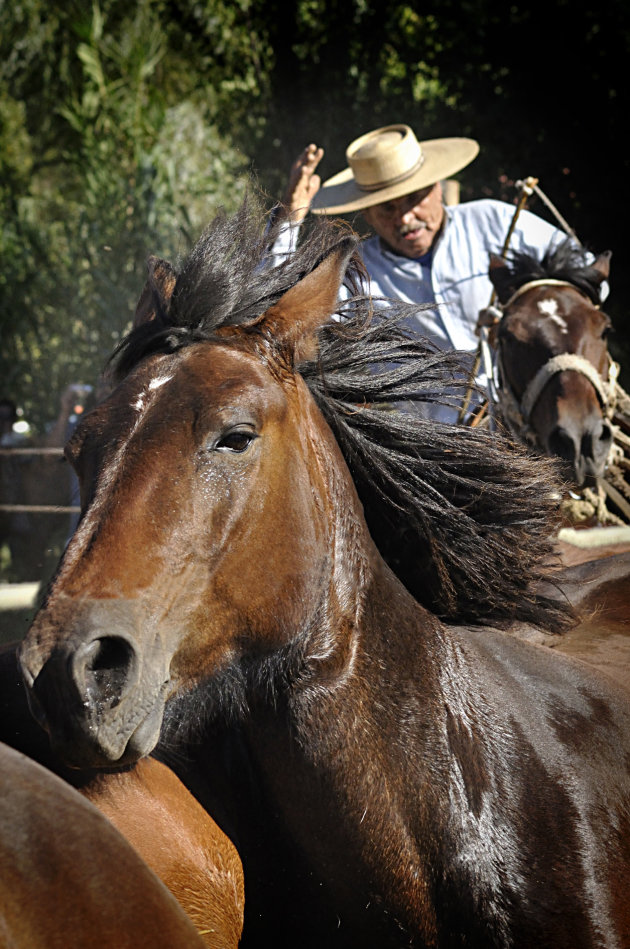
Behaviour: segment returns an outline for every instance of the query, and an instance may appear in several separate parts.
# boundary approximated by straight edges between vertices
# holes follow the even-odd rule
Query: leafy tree
[[[245,160],[218,131],[211,106],[195,82],[188,81],[187,98],[180,98],[186,77],[181,52],[173,52],[162,24],[163,6],[146,1],[124,14],[125,6],[117,3],[94,5],[88,18],[82,11],[58,14],[48,48],[42,40],[35,46],[45,62],[64,50],[56,78],[55,106],[40,129],[35,78],[35,55],[7,68],[0,90],[1,137],[15,146],[2,152],[2,180],[7,182],[0,192],[5,227],[0,238],[0,253],[3,263],[0,281],[0,319],[4,386],[40,430],[57,412],[55,397],[72,380],[93,381],[128,323],[144,280],[144,262],[150,252],[174,258],[184,250],[219,206],[234,207],[242,195]],[[24,21],[18,4],[12,24],[14,32]],[[30,19],[43,10],[33,1]]]

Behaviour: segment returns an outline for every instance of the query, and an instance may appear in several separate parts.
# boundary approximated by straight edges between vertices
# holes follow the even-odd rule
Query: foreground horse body
[[[610,523],[630,520],[630,505],[623,495],[628,493],[623,482],[623,467],[630,468],[622,446],[630,447],[629,433],[618,430],[619,398],[627,398],[617,383],[618,368],[607,351],[607,336],[612,326],[609,317],[599,308],[600,286],[609,276],[610,253],[601,254],[590,265],[569,242],[548,253],[541,261],[516,253],[509,263],[497,257],[491,260],[490,275],[503,311],[496,333],[497,360],[499,369],[499,409],[506,424],[525,444],[562,460],[566,481],[577,489],[587,486],[592,489],[603,476],[613,514]],[[615,445],[614,436],[623,442]]]
[[[206,945],[179,904],[121,835],[97,809],[61,779],[13,749],[0,744],[0,946],[4,949],[153,949],[192,949]]]
[[[11,746],[58,775],[76,788],[104,814],[175,897],[202,936],[203,944],[212,949],[236,949],[243,929],[244,887],[242,866],[234,846],[171,770],[152,758],[142,759],[135,767],[118,772],[79,771],[67,768],[51,751],[47,737],[29,713],[16,661],[16,644],[5,644],[0,649],[0,742]],[[56,805],[52,795],[48,806],[53,812]],[[59,783],[50,786],[51,796]]]
[[[84,421],[68,450],[82,482],[84,514],[20,654],[30,699],[58,751],[83,766],[132,761],[154,749],[163,725],[162,753],[171,751],[182,727],[191,729],[180,770],[206,804],[222,808],[244,860],[247,902],[243,945],[364,946],[630,946],[630,905],[626,897],[630,862],[630,709],[626,694],[595,672],[491,628],[516,619],[553,626],[561,617],[532,592],[551,549],[546,542],[556,495],[543,465],[482,433],[400,418],[375,403],[404,400],[417,381],[406,359],[418,346],[391,330],[403,368],[379,381],[356,366],[390,359],[378,326],[358,337],[354,322],[317,332],[333,311],[351,247],[344,239],[307,266],[307,248],[290,263],[266,275],[259,267],[242,215],[233,222],[217,223],[199,244],[168,293],[155,279],[155,319],[135,331],[118,358],[122,382],[107,401]],[[418,571],[408,568],[405,587],[381,556],[398,515],[417,536]],[[426,352],[419,365],[432,390],[448,357]],[[218,748],[227,747],[226,792],[218,778]],[[372,532],[385,538],[379,550],[371,535],[357,491],[360,483]],[[382,415],[388,432],[386,444],[373,437]],[[338,375],[326,371],[327,359],[339,349]],[[375,514],[378,493],[390,502]],[[435,613],[466,622],[444,624]]]

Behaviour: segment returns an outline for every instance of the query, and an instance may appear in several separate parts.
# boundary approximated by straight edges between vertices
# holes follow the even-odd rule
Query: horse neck
[[[252,883],[250,911],[270,912],[263,890],[277,863],[278,873],[288,876],[288,903],[322,921],[337,913],[362,944],[396,945],[401,933],[390,933],[385,922],[364,912],[369,892],[389,893],[395,908],[408,915],[417,934],[427,927],[426,944],[431,944],[432,914],[423,914],[424,894],[429,893],[430,864],[437,862],[436,812],[432,821],[434,794],[426,762],[445,761],[438,657],[443,628],[416,603],[383,562],[376,561],[370,573],[350,645],[327,657],[311,656],[304,675],[274,707],[254,708],[243,727],[243,743],[226,738],[231,781],[227,793],[237,831],[245,841]],[[210,784],[216,781],[216,756],[210,743],[202,753]],[[391,862],[400,863],[400,879],[392,885]],[[329,891],[324,881],[332,874],[334,882]],[[276,924],[288,925],[283,916]]]
[[[422,629],[437,629],[437,621],[421,608],[386,564],[370,534],[353,479],[333,434],[309,395],[305,393],[308,402],[302,410],[307,422],[305,429],[317,472],[315,478],[318,483],[314,488],[325,500],[329,525],[330,573],[310,635],[306,656],[306,678],[331,684],[334,691],[353,673],[355,663],[374,651],[374,660],[385,665],[392,664],[387,680],[393,683],[398,665],[389,651],[395,640],[402,642],[409,637],[419,638]]]
[[[370,536],[352,478],[330,429],[310,400],[303,408],[301,432],[311,459],[311,487],[326,514],[330,563],[317,610],[290,656],[284,653],[267,667],[275,687],[260,689],[263,672],[257,671],[242,726],[243,744],[228,726],[224,747],[229,777],[218,774],[216,741],[221,747],[221,725],[208,726],[193,769],[207,803],[227,811],[239,837],[250,838],[254,877],[264,881],[268,874],[268,860],[277,860],[283,875],[288,873],[296,902],[311,906],[308,881],[321,879],[321,866],[332,862],[346,866],[334,902],[343,905],[344,921],[356,915],[359,933],[366,927],[363,897],[374,880],[382,878],[381,889],[388,888],[385,853],[401,852],[414,880],[423,877],[428,860],[415,841],[431,835],[423,801],[432,798],[422,790],[430,780],[424,762],[445,759],[443,750],[433,753],[441,743],[440,658],[444,650],[444,632],[437,619],[420,606],[384,562]],[[408,781],[410,733],[415,737],[414,763],[419,779]],[[308,826],[322,828],[317,840],[308,833]],[[327,900],[323,889],[312,898]],[[254,885],[251,906],[259,896]]]
[[[269,912],[264,896],[270,861],[287,882],[289,902],[317,919],[342,906],[345,924],[351,918],[367,945],[374,936],[362,901],[376,879],[382,892],[389,888],[386,853],[404,853],[405,878],[412,890],[428,871],[427,850],[435,850],[424,801],[432,800],[425,761],[446,759],[441,745],[440,658],[444,648],[443,630],[437,619],[420,606],[385,563],[370,536],[353,480],[333,435],[306,391],[302,393],[300,436],[307,456],[311,490],[316,500],[313,517],[324,515],[329,556],[318,605],[307,629],[297,633],[298,642],[265,667],[271,678],[260,688],[266,670],[258,668],[249,687],[241,740],[229,726],[222,739],[220,723],[208,727],[191,766],[205,802],[213,814],[221,812],[240,838],[248,841],[249,877],[259,881],[250,888],[249,910]],[[345,868],[328,903],[325,886],[312,888],[330,862]],[[414,762],[418,780],[408,780],[410,733],[415,737]],[[413,907],[416,929],[425,925],[417,906]],[[218,756],[226,762],[227,774],[217,767]],[[321,828],[315,840],[307,828]]]

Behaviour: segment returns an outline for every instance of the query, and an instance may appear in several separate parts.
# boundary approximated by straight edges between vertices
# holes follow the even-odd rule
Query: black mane
[[[540,260],[525,253],[512,252],[507,259],[507,268],[493,273],[493,281],[501,304],[505,304],[516,290],[532,281],[549,278],[565,281],[572,284],[579,289],[596,305],[601,304],[600,290],[603,279],[601,272],[591,265],[586,252],[567,239],[554,248],[550,248]]]
[[[535,592],[549,560],[558,504],[552,464],[529,456],[523,449],[498,435],[422,419],[408,404],[447,400],[458,371],[461,379],[462,354],[440,352],[403,329],[400,321],[416,308],[392,301],[386,311],[374,312],[370,298],[355,294],[343,307],[343,320],[332,321],[321,330],[319,358],[299,368],[337,439],[354,478],[373,537],[383,555],[417,600],[449,621],[506,624],[516,618],[552,629],[563,621],[564,609]],[[213,339],[220,326],[255,327],[256,320],[291,286],[311,271],[340,239],[339,228],[324,222],[317,224],[290,259],[275,267],[264,266],[269,240],[258,213],[245,204],[233,218],[217,217],[181,267],[170,305],[167,310],[156,300],[156,318],[132,331],[119,345],[112,362],[115,377],[124,376],[136,363],[152,353],[174,351],[192,342]],[[351,267],[347,278],[356,290],[360,271]]]

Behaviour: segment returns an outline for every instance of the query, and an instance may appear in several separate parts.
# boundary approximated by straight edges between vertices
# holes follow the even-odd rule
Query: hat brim
[[[471,163],[479,152],[479,145],[475,140],[464,138],[448,138],[425,141],[421,143],[424,160],[421,166],[410,176],[384,188],[367,192],[360,189],[356,183],[352,169],[348,167],[325,182],[313,199],[310,210],[316,214],[330,214],[357,211],[400,197],[448,178]]]

